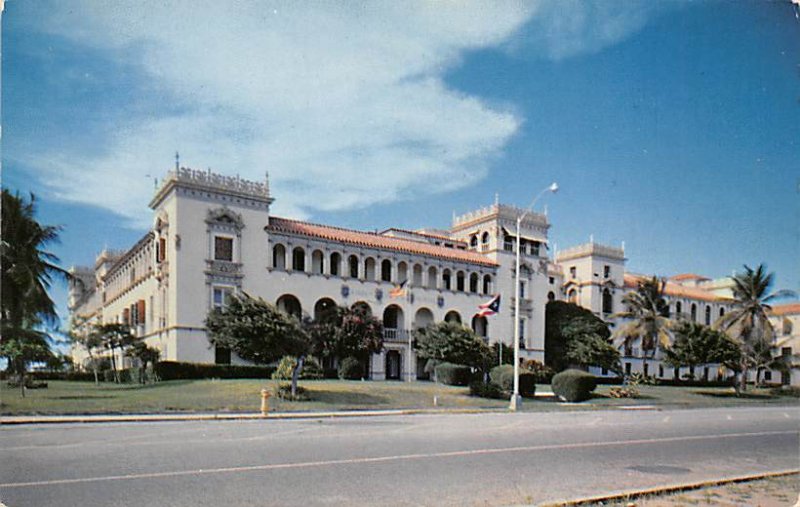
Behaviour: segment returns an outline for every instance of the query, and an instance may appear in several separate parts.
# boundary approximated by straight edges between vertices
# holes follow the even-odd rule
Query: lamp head
[[[548,188],[549,191],[553,193],[555,193],[559,190],[559,186],[558,185],[556,182],[553,182]]]

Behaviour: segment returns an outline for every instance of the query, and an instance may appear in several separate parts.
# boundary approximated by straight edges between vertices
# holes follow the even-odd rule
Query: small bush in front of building
[[[570,369],[559,373],[554,376],[552,382],[552,389],[555,395],[569,402],[576,402],[588,400],[596,387],[596,378],[591,374],[580,370]]]
[[[467,366],[444,362],[435,366],[435,373],[437,382],[448,385],[461,386],[467,386],[472,378],[471,369]]]
[[[491,382],[497,385],[507,392],[513,392],[514,376],[514,367],[511,365],[501,365],[493,368],[489,374]],[[521,368],[519,378],[519,390],[521,396],[528,397],[534,397],[536,388],[537,374]]]
[[[272,373],[271,378],[275,380],[290,380],[292,377],[294,369],[297,363],[297,358],[288,355],[281,358],[274,372]]]
[[[347,357],[342,359],[339,365],[338,372],[339,379],[350,380],[357,380],[363,378],[363,369],[359,360],[354,357]]]
[[[476,380],[469,384],[470,396],[497,399],[504,399],[508,397],[508,393],[498,385],[492,382],[486,383],[480,380]]]
[[[609,393],[610,398],[639,398],[640,393],[637,387],[629,385],[630,386],[615,386],[610,388]]]

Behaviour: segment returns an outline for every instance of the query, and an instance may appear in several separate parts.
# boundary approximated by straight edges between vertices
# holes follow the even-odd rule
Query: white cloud
[[[292,2],[268,4],[262,1],[168,1],[118,0],[112,3],[84,1],[59,2],[40,10],[38,28],[127,58],[168,94],[153,100],[170,101],[161,117],[132,116],[121,124],[110,125],[105,145],[93,153],[43,153],[35,163],[61,198],[103,206],[144,225],[150,218],[144,206],[153,190],[144,173],[159,176],[170,167],[170,156],[179,148],[183,164],[260,180],[269,171],[278,213],[304,217],[315,210],[342,210],[463,187],[484,178],[490,162],[514,134],[523,118],[447,87],[442,80],[444,73],[459,63],[466,50],[505,45],[540,8],[531,2],[497,3],[473,2],[386,3]],[[548,2],[538,23],[550,27],[552,57],[565,57],[587,49],[587,41],[600,40],[605,44],[618,40],[640,23],[638,14],[602,16],[602,27],[592,28],[588,13],[578,7],[572,18]]]

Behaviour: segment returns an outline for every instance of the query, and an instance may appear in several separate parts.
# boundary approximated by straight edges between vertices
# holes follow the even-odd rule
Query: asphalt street
[[[47,506],[392,505],[498,505],[536,503],[609,492],[800,468],[800,409],[793,407],[765,407],[698,410],[536,413],[444,414],[334,419],[67,424],[0,427],[0,500],[8,506]]]

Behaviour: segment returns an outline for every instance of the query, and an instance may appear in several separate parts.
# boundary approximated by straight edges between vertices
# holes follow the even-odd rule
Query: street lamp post
[[[540,197],[548,192],[556,193],[559,188],[557,183],[554,182],[539,193],[534,199],[530,205],[522,214],[517,217],[516,224],[516,247],[515,278],[514,341],[514,381],[513,392],[510,402],[510,410],[515,411],[519,410],[522,404],[522,400],[519,391],[520,329],[520,267],[521,233],[521,222],[528,213],[532,211],[534,206]]]

